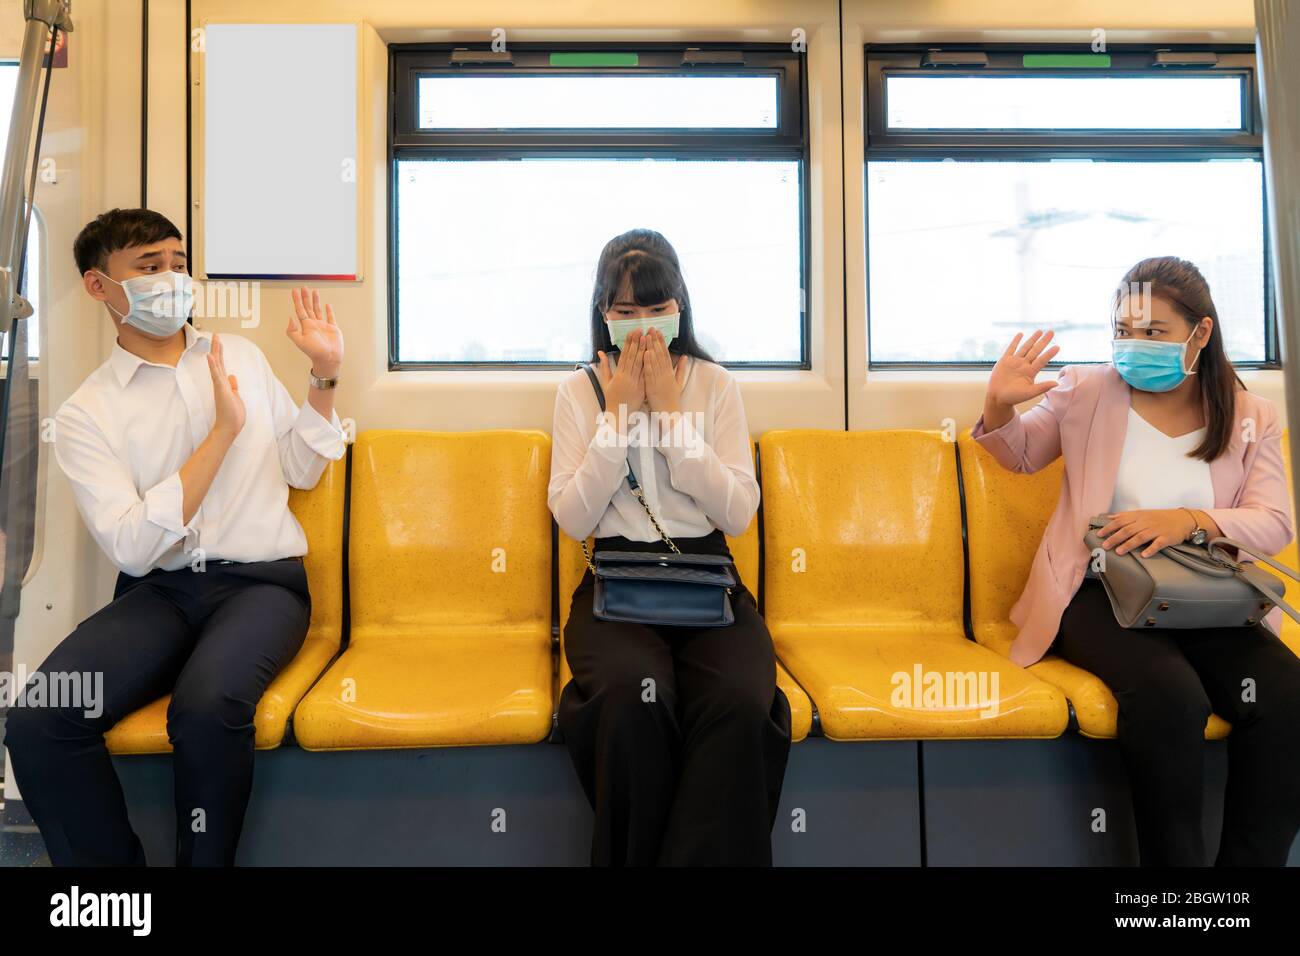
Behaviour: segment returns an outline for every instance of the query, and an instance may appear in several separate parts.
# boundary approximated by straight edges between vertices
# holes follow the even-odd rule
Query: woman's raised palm
[[[1035,378],[1060,350],[1057,346],[1047,347],[1054,334],[1050,331],[1044,333],[1040,330],[1035,332],[1022,344],[1022,334],[1017,334],[992,370],[988,386],[988,395],[1001,405],[1013,406],[1043,394],[1056,386],[1056,382],[1037,382]]]

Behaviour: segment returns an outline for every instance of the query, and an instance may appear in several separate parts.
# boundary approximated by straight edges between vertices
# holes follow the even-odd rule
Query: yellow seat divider
[[[1008,617],[1024,586],[1034,555],[1060,495],[1064,467],[1061,459],[1031,476],[1009,472],[966,432],[959,439],[967,522],[970,569],[971,622],[975,640],[1005,657],[1018,630]],[[1118,703],[1101,679],[1051,653],[1029,668],[1029,672],[1062,690],[1074,707],[1079,732],[1087,737],[1114,738],[1117,734]],[[1218,715],[1211,715],[1206,726],[1206,739],[1220,739],[1228,735],[1231,726]]]
[[[429,432],[392,430],[363,432],[354,446],[349,524],[350,638],[348,647],[298,706],[294,722],[296,740],[307,750],[382,749],[540,742],[549,734],[552,712],[550,617],[551,535],[546,493],[550,467],[550,437],[542,431]]]
[[[962,617],[964,574],[955,451],[938,432],[784,430],[768,432],[760,440],[765,532],[765,610],[779,655],[816,705],[825,735],[836,740],[949,738],[1051,738],[1063,733],[1069,717],[1063,692],[965,637]]]
[[[268,686],[255,712],[255,746],[260,749],[277,748],[284,739],[288,722],[296,706],[340,648],[342,629],[342,568],[346,459],[329,463],[314,489],[307,491],[290,489],[289,506],[305,530],[309,549],[305,561],[312,601],[312,611],[308,633],[297,655]],[[113,754],[167,753],[172,749],[167,735],[166,716],[171,697],[167,695],[124,717],[105,736],[108,747]]]
[[[572,677],[563,648],[563,633],[570,611],[572,595],[581,580],[586,567],[580,544],[560,531],[559,536],[558,556],[561,647],[556,700]],[[757,515],[744,534],[738,538],[727,537],[727,541],[742,581],[757,601],[758,592],[759,548]],[[802,741],[810,732],[812,720],[812,706],[808,696],[778,659],[776,667],[777,686],[785,693],[791,707],[791,737],[794,742]],[[593,547],[594,539],[589,537],[588,546]]]

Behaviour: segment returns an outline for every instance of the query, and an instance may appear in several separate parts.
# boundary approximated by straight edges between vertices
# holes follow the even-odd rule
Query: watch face
[[[1197,545],[1204,545],[1208,538],[1208,533],[1205,529],[1196,530],[1191,537],[1191,542]]]

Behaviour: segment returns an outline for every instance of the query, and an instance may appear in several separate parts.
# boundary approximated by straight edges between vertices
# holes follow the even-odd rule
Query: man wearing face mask
[[[333,401],[344,345],[331,309],[307,289],[295,290],[286,334],[310,360],[308,398],[297,407],[255,344],[243,338],[198,332],[187,322],[194,298],[179,230],[163,216],[145,209],[113,209],[89,223],[75,240],[74,253],[87,295],[103,304],[116,335],[110,356],[60,408],[55,420],[54,458],[72,485],[79,510],[94,539],[120,571],[112,602],[77,626],[39,668],[48,683],[54,674],[103,673],[99,713],[72,706],[17,706],[9,712],[7,735],[14,772],[55,865],[131,865],[145,862],[102,736],[118,719],[171,692],[167,722],[174,753],[178,864],[232,865],[252,781],[255,710],[265,688],[303,644],[310,615],[303,531],[288,508],[288,488],[313,488],[329,461],[343,457],[346,443]]]

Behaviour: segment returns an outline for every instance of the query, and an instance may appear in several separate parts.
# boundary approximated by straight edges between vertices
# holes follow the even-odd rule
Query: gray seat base
[[[1053,740],[837,742],[815,737],[793,745],[772,844],[776,865],[949,866],[1124,866],[1138,863],[1129,789],[1116,742],[1089,740],[1072,733]],[[260,753],[238,861],[242,865],[339,866],[364,865],[585,865],[588,860],[592,815],[563,745],[311,753],[291,746]],[[170,756],[115,757],[135,828],[152,863],[166,865],[173,861],[175,841]],[[1207,742],[1205,822],[1209,857],[1217,846],[1227,765],[1225,742]],[[11,801],[5,818],[21,827],[22,805]],[[1300,843],[1291,850],[1291,865],[1300,865]]]

